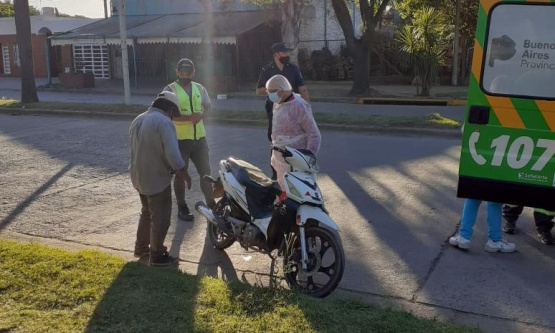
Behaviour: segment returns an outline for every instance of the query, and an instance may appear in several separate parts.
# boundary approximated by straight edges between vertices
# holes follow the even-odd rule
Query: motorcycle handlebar
[[[274,150],[280,152],[284,158],[293,156],[290,151],[274,146],[272,146],[272,150]]]

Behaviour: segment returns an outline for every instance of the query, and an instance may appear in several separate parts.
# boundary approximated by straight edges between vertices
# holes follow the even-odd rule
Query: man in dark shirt
[[[275,75],[282,75],[287,78],[293,89],[293,92],[301,95],[303,99],[309,102],[309,97],[308,92],[299,69],[295,64],[290,63],[290,50],[284,42],[280,42],[272,45],[271,49],[273,54],[273,61],[262,68],[258,81],[256,93],[260,96],[267,96],[267,92],[265,86],[268,80]],[[268,138],[271,142],[272,124],[272,118],[273,102],[267,97],[266,104],[266,111],[269,122],[268,133]]]

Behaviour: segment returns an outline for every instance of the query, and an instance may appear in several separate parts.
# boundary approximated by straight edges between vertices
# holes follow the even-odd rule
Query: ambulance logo
[[[494,68],[495,60],[506,61],[512,58],[516,53],[516,47],[515,49],[516,43],[509,36],[505,35],[497,38],[493,38],[491,44],[491,50],[489,60],[489,66]]]
[[[547,183],[549,180],[547,176],[534,174],[529,174],[521,172],[518,175],[519,180],[532,181],[544,183]]]

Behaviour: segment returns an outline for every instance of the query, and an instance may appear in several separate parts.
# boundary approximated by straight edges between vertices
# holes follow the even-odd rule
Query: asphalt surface
[[[537,242],[529,210],[521,217],[520,232],[508,239],[517,243],[518,252],[511,254],[490,254],[483,250],[487,230],[483,212],[479,216],[470,250],[462,253],[446,244],[448,237],[456,232],[463,201],[455,197],[460,146],[459,140],[418,137],[376,136],[325,131],[319,158],[322,171],[319,180],[331,217],[339,224],[347,259],[344,277],[334,297],[351,297],[412,312],[418,315],[481,327],[490,332],[550,332],[555,330],[555,290],[553,284],[555,273],[555,247],[547,247]],[[114,120],[0,115],[0,237],[26,235],[40,241],[60,241],[130,254],[133,248],[140,209],[139,197],[128,179],[128,121]],[[236,244],[225,252],[216,251],[206,240],[206,223],[197,217],[195,223],[178,221],[174,207],[171,227],[166,243],[174,255],[179,255],[189,272],[217,276],[228,280],[261,281],[270,273],[270,259],[264,255],[245,251]],[[231,155],[247,160],[269,173],[269,147],[263,127],[208,126],[211,165],[214,169],[218,160]],[[186,197],[191,206],[201,199],[197,174],[192,169],[193,187]]]

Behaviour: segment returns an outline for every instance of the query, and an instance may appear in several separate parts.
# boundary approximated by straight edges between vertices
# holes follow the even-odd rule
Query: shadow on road
[[[200,257],[197,271],[197,275],[204,275],[212,277],[220,278],[225,281],[232,282],[240,281],[235,269],[228,255],[225,251],[214,248],[208,237],[208,233],[206,230],[206,236],[204,242],[202,253]],[[207,223],[207,228],[209,227]],[[202,219],[204,223],[204,219]]]
[[[19,215],[24,212],[26,208],[30,205],[43,193],[58,180],[65,175],[68,171],[72,169],[73,165],[72,163],[69,163],[54,175],[38,189],[23,201],[18,204],[16,208],[11,211],[0,223],[0,231],[6,227]]]

